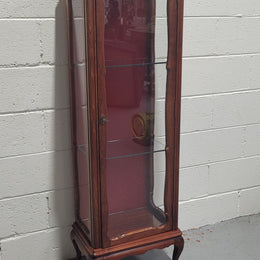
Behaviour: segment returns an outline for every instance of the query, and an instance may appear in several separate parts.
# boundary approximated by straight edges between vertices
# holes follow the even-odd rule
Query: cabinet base
[[[179,230],[164,233],[152,236],[134,241],[111,247],[107,248],[102,248],[96,249],[92,248],[87,240],[76,230],[72,230],[71,234],[71,238],[77,255],[75,260],[81,260],[81,256],[83,255],[89,260],[120,260],[127,256],[143,254],[150,250],[155,249],[162,249],[171,245],[174,245],[174,249],[173,256],[172,260],[178,260],[182,252],[184,246],[184,242],[181,231]]]

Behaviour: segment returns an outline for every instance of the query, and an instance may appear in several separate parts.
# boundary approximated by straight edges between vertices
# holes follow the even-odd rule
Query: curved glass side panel
[[[76,139],[77,171],[78,187],[79,205],[78,203],[79,215],[80,220],[86,227],[90,237],[91,233],[91,219],[90,188],[90,161],[89,138],[89,129],[88,122],[89,124],[88,97],[88,82],[86,70],[86,57],[85,53],[86,47],[86,43],[85,39],[86,35],[84,15],[84,0],[72,0],[72,24],[73,44],[72,42],[73,50],[73,63],[74,81],[73,83],[74,87],[76,122]]]

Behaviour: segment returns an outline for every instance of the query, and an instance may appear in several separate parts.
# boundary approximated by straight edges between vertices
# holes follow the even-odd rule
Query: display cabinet
[[[75,194],[75,221],[71,235],[78,259],[83,255],[88,259],[122,259],[127,256],[144,253],[150,249],[163,248],[174,244],[173,260],[178,259],[183,248],[182,234],[178,227],[179,142],[180,125],[181,75],[183,11],[183,0],[67,0],[67,11],[70,81],[72,142]]]

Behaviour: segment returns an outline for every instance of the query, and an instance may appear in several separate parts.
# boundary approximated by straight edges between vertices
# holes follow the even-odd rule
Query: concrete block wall
[[[71,157],[69,103],[65,9],[64,2],[52,0],[0,0],[0,25],[1,31],[0,44],[1,48],[0,57],[0,183],[0,260],[28,259],[47,260],[66,259],[75,255],[70,240],[71,225],[74,219],[73,208],[73,187]]]
[[[45,260],[65,259],[74,255],[69,236],[70,227],[73,221],[73,195],[69,116],[65,12],[63,0],[0,0],[0,26],[1,30],[0,45],[0,142],[0,260],[30,259]],[[197,227],[244,215],[260,212],[259,196],[260,192],[260,75],[259,71],[260,63],[260,2],[241,0],[185,0],[183,83],[180,189],[180,228],[185,229]]]

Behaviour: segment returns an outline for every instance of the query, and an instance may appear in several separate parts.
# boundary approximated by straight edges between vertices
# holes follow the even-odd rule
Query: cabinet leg
[[[178,260],[183,250],[184,246],[184,240],[182,236],[175,238],[174,241],[174,249],[173,256],[172,260]]]
[[[75,260],[81,260],[81,255],[82,257],[81,252],[78,247],[77,242],[76,244],[75,240],[72,240],[73,244],[74,247],[76,252],[76,256]]]

